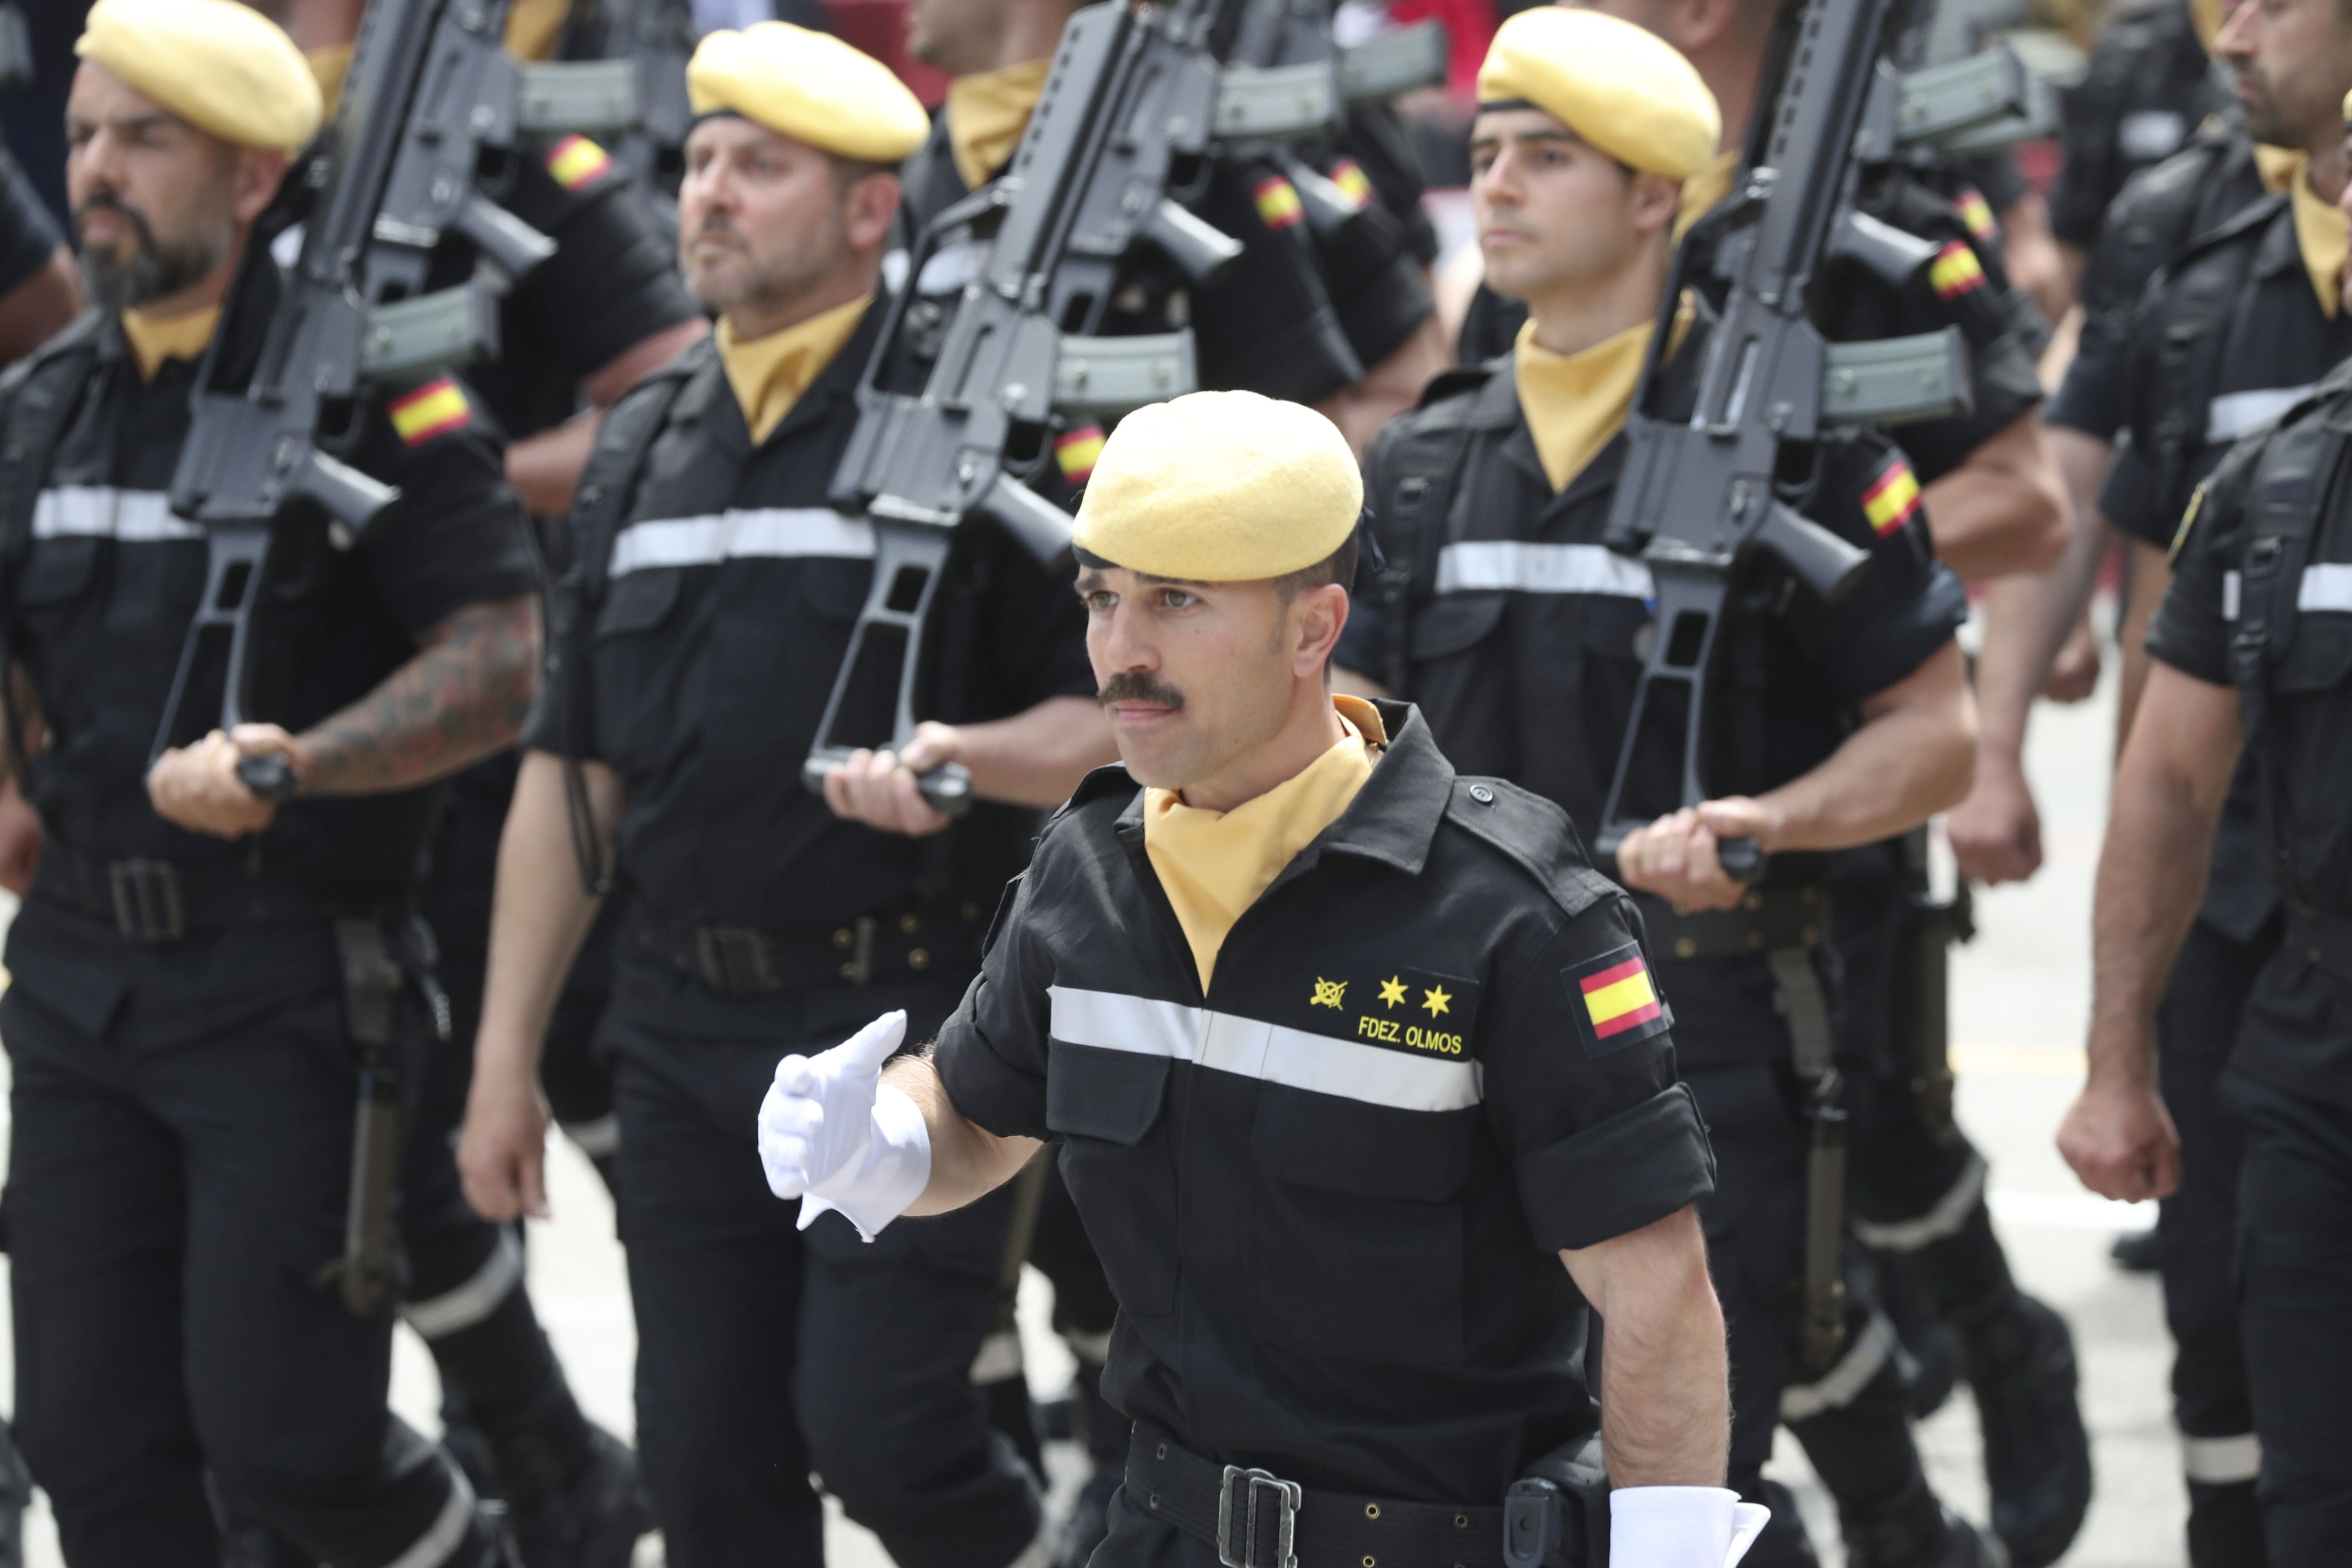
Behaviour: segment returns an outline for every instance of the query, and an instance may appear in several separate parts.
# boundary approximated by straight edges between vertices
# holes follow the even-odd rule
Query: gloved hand
[[[1610,1568],[1734,1568],[1771,1517],[1768,1508],[1741,1500],[1736,1492],[1719,1488],[1653,1486],[1622,1488],[1610,1493],[1612,1521]]]
[[[920,1194],[929,1177],[930,1150],[922,1114],[905,1092],[877,1083],[881,1068],[904,1038],[907,1015],[898,1010],[876,1019],[845,1042],[812,1058],[795,1054],[780,1060],[759,1114],[759,1152],[769,1184],[779,1198],[801,1198],[800,1229],[829,1209],[841,1211],[867,1242]]]

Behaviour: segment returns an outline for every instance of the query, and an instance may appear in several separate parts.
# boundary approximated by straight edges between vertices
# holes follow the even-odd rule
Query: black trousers
[[[2193,1568],[2259,1568],[2265,1557],[2253,1489],[2258,1457],[2233,1276],[2243,1130],[2222,1104],[2220,1085],[2257,974],[2280,940],[2276,916],[2251,942],[2237,942],[2200,921],[2193,924],[2168,981],[2158,1018],[2160,1089],[2181,1141],[2181,1186],[2159,1205],[2159,1262],[2168,1324],[2177,1347],[2172,1373],[2175,1420],[2182,1435],[2189,1504],[2189,1556]]]
[[[19,984],[0,999],[0,1031],[12,1058],[13,1135],[6,1193],[17,1384],[16,1435],[37,1480],[50,1495],[66,1555],[75,1568],[217,1568],[220,1549],[204,1479],[208,1468],[228,1500],[341,1568],[375,1568],[466,1524],[468,1495],[435,1451],[386,1409],[393,1302],[361,1322],[317,1279],[341,1254],[356,1088],[329,942],[319,940],[323,982],[316,994],[250,1013],[232,1027],[157,1042],[145,1037],[137,1016],[96,1034],[41,1005]]]
[[[2231,1068],[2222,1076],[2223,1098],[2243,1121],[2245,1142],[2239,1226],[2239,1306],[2254,1423],[2262,1446],[2261,1500],[2270,1562],[2276,1568],[2311,1568],[2342,1563],[2352,1550],[2352,1359],[2346,1343],[2352,1328],[2352,1108],[2286,1090]]]
[[[812,1470],[904,1568],[1000,1568],[1034,1540],[1043,1516],[1035,1482],[1005,1437],[992,1429],[970,1371],[990,1325],[1006,1237],[1009,1193],[940,1219],[898,1221],[868,1246],[835,1214],[800,1233],[797,1205],[777,1201],[767,1189],[756,1152],[756,1111],[782,1055],[826,1049],[856,1026],[814,1028],[802,1037],[717,1040],[659,1036],[614,1013],[604,1033],[617,1059],[616,1104],[622,1130],[620,1213],[638,1321],[638,1450],[673,1568],[730,1568],[751,1562],[788,1568],[822,1563],[822,1525]],[[923,1038],[955,999],[942,987],[909,995],[878,987],[856,994],[856,1021],[899,1005],[917,1014],[908,1038]]]

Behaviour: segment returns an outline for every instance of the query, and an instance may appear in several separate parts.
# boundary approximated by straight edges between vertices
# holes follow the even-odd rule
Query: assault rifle
[[[902,744],[913,732],[913,696],[922,627],[956,529],[977,515],[992,519],[1042,563],[1058,557],[1070,543],[1068,517],[1022,482],[1048,461],[1058,411],[1111,414],[1191,390],[1195,376],[1190,331],[1135,337],[1094,337],[1124,276],[1148,254],[1198,285],[1237,258],[1241,247],[1182,206],[1205,179],[1220,82],[1210,34],[1231,0],[1183,0],[1139,11],[1115,0],[1079,10],[1066,26],[1040,99],[1005,175],[940,214],[919,243],[909,275],[917,278],[947,235],[968,236],[977,248],[971,277],[933,354],[909,348],[928,329],[909,318],[910,287],[896,300],[858,394],[860,420],[832,481],[831,504],[869,520],[877,546],[873,578],[803,774],[812,791],[860,744]],[[970,776],[951,764],[922,775],[922,791],[935,807],[953,814],[969,805]],[[859,695],[896,690],[894,729],[857,731]],[[907,364],[929,358],[921,385],[901,384]]]
[[[685,0],[579,0],[564,23],[561,62],[522,64],[519,123],[525,132],[577,132],[610,138],[613,158],[635,175],[642,196],[667,239],[675,240],[677,226],[675,196],[683,171],[683,148],[693,120],[685,73],[696,43],[692,15]]]
[[[495,204],[482,189],[514,147],[519,73],[504,50],[505,0],[374,0],[367,8],[333,126],[288,174],[278,199],[251,238],[192,398],[192,424],[170,489],[173,511],[206,528],[206,589],[186,641],[152,750],[156,755],[212,726],[184,712],[194,683],[224,671],[223,729],[247,718],[251,614],[265,585],[273,525],[297,502],[322,509],[347,539],[361,533],[396,493],[338,458],[357,440],[372,389],[496,350],[497,297],[485,279],[427,292],[427,267],[445,235],[464,237],[509,277],[520,277],[553,253],[552,243]],[[303,224],[298,259],[282,278],[268,240]],[[237,375],[234,345],[249,341],[266,312],[259,359],[248,375]],[[269,788],[283,763],[253,758],[240,771],[256,788]]]

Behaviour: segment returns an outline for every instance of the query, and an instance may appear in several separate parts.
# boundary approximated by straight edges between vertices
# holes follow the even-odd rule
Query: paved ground
[[[2105,1260],[2105,1247],[2117,1226],[2148,1224],[2148,1216],[2084,1195],[2053,1152],[2051,1135],[2081,1073],[2079,1048],[2086,1009],[2089,886],[2105,808],[2108,716],[2104,701],[2074,710],[2043,710],[2035,731],[2031,767],[2042,799],[2049,864],[2034,883],[1979,899],[1980,936],[1958,963],[1955,1032],[1962,1119],[1993,1161],[1994,1207],[2019,1277],[2071,1317],[2080,1343],[2100,1482],[2088,1529],[2066,1562],[2080,1568],[2158,1568],[2179,1563],[2182,1498],[2164,1392],[2168,1352],[2154,1283],[2116,1274]],[[588,1409],[619,1432],[630,1429],[634,1330],[611,1211],[589,1167],[565,1148],[553,1163],[554,1221],[537,1228],[531,1249],[531,1280],[540,1307]],[[1974,1415],[1963,1394],[1926,1426],[1924,1438],[1940,1489],[1962,1511],[1984,1518]],[[412,1421],[431,1429],[436,1400],[435,1375],[420,1345],[404,1336],[395,1364],[394,1401]],[[837,1523],[833,1541],[835,1568],[887,1568],[887,1559],[863,1531]],[[1048,1336],[1033,1332],[1032,1380],[1045,1390],[1066,1379],[1068,1363]],[[59,1561],[46,1519],[37,1520],[29,1560],[37,1568],[55,1568]],[[1780,1472],[1805,1484],[1801,1458],[1786,1444]],[[1027,1316],[1041,1323],[1045,1287],[1033,1276]],[[1834,1540],[1813,1492],[1817,1540]],[[658,1542],[647,1542],[640,1563],[658,1563]]]

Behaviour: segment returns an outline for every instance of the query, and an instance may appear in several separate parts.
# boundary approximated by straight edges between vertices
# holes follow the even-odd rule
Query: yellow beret
[[[782,134],[844,158],[877,163],[898,163],[919,149],[929,136],[929,120],[918,99],[885,65],[836,37],[782,22],[759,22],[740,31],[717,30],[702,39],[687,68],[690,103],[696,115],[733,112]]]
[[[1637,25],[1597,12],[1544,5],[1511,16],[1497,30],[1478,77],[1478,99],[1486,103],[1523,100],[1558,118],[1580,138],[1625,165],[1682,180],[1697,174],[1716,156],[1721,131],[1720,109],[1695,68],[1675,47]]]
[[[1096,460],[1073,530],[1076,546],[1089,555],[1150,575],[1201,582],[1250,581],[1277,577],[1316,564],[1334,552],[1356,527],[1363,505],[1360,472],[1345,438],[1328,418],[1303,405],[1276,401],[1246,391],[1198,392],[1137,410],[1118,423]]]
[[[77,56],[104,68],[194,128],[237,145],[293,151],[302,148],[317,132],[324,111],[318,82],[300,52],[279,26],[236,0],[96,0],[76,47]]]

